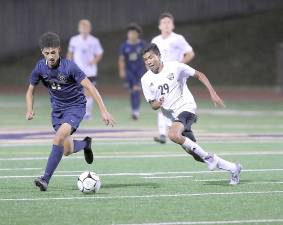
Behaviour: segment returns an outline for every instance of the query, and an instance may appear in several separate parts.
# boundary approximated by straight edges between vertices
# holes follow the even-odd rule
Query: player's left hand
[[[214,103],[215,107],[219,106],[223,108],[225,108],[226,107],[223,100],[222,100],[215,92],[211,94],[211,98],[213,103]]]
[[[109,126],[109,125],[113,127],[116,123],[115,119],[113,117],[110,113],[106,111],[106,112],[101,113],[102,119],[107,126]]]

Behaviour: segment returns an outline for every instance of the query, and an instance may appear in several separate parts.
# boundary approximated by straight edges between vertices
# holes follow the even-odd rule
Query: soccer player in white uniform
[[[73,60],[79,67],[87,76],[91,82],[95,85],[96,83],[97,69],[97,65],[102,58],[103,54],[103,49],[98,38],[94,37],[91,33],[91,28],[92,26],[90,21],[85,19],[79,20],[78,28],[79,34],[71,37],[68,49],[67,58]],[[84,119],[91,119],[93,100],[88,92],[85,90],[86,99],[87,99],[86,109],[86,113]]]
[[[146,99],[154,110],[160,109],[164,116],[170,120],[171,124],[169,128],[168,136],[170,140],[180,145],[197,160],[206,163],[209,169],[212,170],[216,169],[216,168],[229,171],[231,174],[230,184],[235,185],[239,183],[240,179],[241,165],[227,161],[214,154],[208,153],[196,143],[191,127],[196,119],[196,110],[197,106],[193,97],[187,86],[186,80],[191,77],[196,78],[204,84],[208,90],[210,94],[212,102],[217,106],[225,107],[223,102],[214,89],[205,75],[185,64],[175,61],[162,63],[160,52],[156,44],[151,44],[144,49],[143,56],[148,71],[143,76],[141,80],[143,92]]]
[[[194,53],[193,49],[183,36],[174,32],[173,33],[174,27],[174,18],[172,14],[168,13],[162,13],[159,18],[159,27],[161,34],[157,36],[152,39],[152,43],[155,43],[158,47],[161,53],[161,57],[163,62],[172,61],[176,61],[181,62],[186,64],[190,62],[194,57]],[[154,137],[154,140],[162,144],[166,143],[167,130],[168,126],[168,121],[159,110],[158,115],[158,125],[159,137]]]

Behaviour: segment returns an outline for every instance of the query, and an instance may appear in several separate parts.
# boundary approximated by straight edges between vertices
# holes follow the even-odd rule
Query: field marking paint
[[[230,139],[224,140],[226,139],[218,140],[210,140],[202,138],[199,138],[199,141],[203,144],[220,144],[218,143],[225,144],[236,144],[257,143],[283,143],[283,142],[282,138],[266,138],[264,139],[260,138],[249,140],[240,140],[242,139],[236,140],[228,140]],[[9,143],[8,144],[6,140],[5,143],[1,143],[1,140],[0,143],[0,148],[17,147],[28,147],[33,146],[31,147],[37,146],[41,147],[39,146],[50,147],[51,145],[49,140],[40,141],[42,140],[36,140],[36,142],[32,142],[32,143],[28,140],[24,142],[17,143],[14,141]],[[125,142],[119,142],[115,143],[109,142],[104,142],[102,143],[96,142],[96,145],[106,146],[109,145],[109,146],[114,145],[141,145],[139,144],[148,145],[154,145],[155,143],[149,140],[152,140],[148,138],[144,139],[145,141],[143,142],[139,139],[135,139],[131,138],[132,142],[125,140]],[[101,141],[106,139],[102,139],[96,138],[96,140]],[[169,142],[168,141],[168,145],[174,145],[173,143]]]
[[[251,192],[218,192],[198,193],[190,193],[170,194],[150,195],[138,195],[118,196],[97,196],[93,195],[93,196],[72,197],[61,197],[41,198],[0,198],[0,201],[41,201],[60,200],[76,200],[97,199],[122,199],[153,198],[158,198],[179,197],[188,197],[201,196],[199,197],[206,196],[215,196],[236,195],[254,195],[275,194],[283,194],[283,191],[261,191],[253,192],[249,191]]]
[[[283,219],[255,219],[251,220],[239,220],[221,221],[196,221],[178,222],[169,222],[155,223],[151,223],[133,224],[115,224],[118,225],[200,225],[205,224],[203,225],[210,224],[241,224],[260,223],[278,223],[283,222]]]
[[[185,153],[179,153],[177,154],[147,154],[141,155],[143,154],[135,155],[99,155],[95,157],[98,159],[124,159],[145,158],[169,158],[182,157],[186,157],[189,155]],[[267,155],[283,155],[283,151],[273,151],[267,152],[269,151],[266,151],[262,152],[223,152],[217,153],[217,155],[222,156],[248,156]],[[47,160],[47,157],[17,157],[7,158],[3,157],[5,158],[0,158],[0,161],[28,161],[43,160]],[[79,156],[72,156],[70,157],[64,157],[64,160],[73,160],[82,159],[85,157]]]
[[[43,168],[0,168],[0,171],[22,171],[25,170],[23,171],[32,170],[40,170]]]
[[[244,183],[245,185],[250,184],[248,185],[259,184],[283,184],[283,181],[258,181],[260,182],[254,181],[256,182],[250,182]],[[198,182],[214,182],[227,181],[227,179],[196,179],[191,181]]]
[[[161,177],[160,175],[160,177],[156,176],[149,176],[145,177],[141,177],[141,178],[148,179],[175,179],[186,178],[190,178],[194,176],[165,176]]]
[[[142,173],[137,172],[133,172],[115,173],[111,173],[99,174],[99,176],[142,176],[147,177],[151,176],[166,175],[173,174],[171,175],[196,174],[219,173],[227,173],[227,171],[172,171],[170,172],[140,172]],[[76,176],[85,171],[58,171],[52,176],[55,177],[72,177]],[[245,170],[241,170],[244,172],[264,172],[283,171],[283,169],[249,169]],[[15,175],[7,176],[3,175],[5,176],[0,176],[0,179],[25,178],[33,178],[37,175],[19,175],[21,176]],[[73,173],[71,174],[61,174],[63,173]]]

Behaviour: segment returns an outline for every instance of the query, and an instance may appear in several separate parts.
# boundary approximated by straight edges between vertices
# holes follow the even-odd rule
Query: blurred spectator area
[[[117,56],[119,44],[125,37],[125,28],[129,22],[136,22],[142,25],[144,30],[143,38],[148,41],[159,32],[157,27],[158,17],[161,12],[168,11],[175,15],[176,27],[176,32],[183,34],[192,45],[197,55],[191,65],[208,74],[210,78],[215,84],[236,85],[276,85],[277,81],[276,72],[275,46],[283,40],[283,0],[277,0],[135,0],[85,0],[81,1],[73,0],[1,0],[0,5],[0,27],[1,33],[0,38],[1,42],[0,59],[0,85],[26,83],[29,74],[40,55],[38,47],[38,38],[43,32],[50,31],[56,32],[61,36],[63,45],[63,54],[65,54],[68,41],[71,36],[77,33],[77,21],[83,18],[90,19],[93,24],[93,31],[100,39],[105,50],[104,57],[99,66],[98,83],[119,82],[117,74]]]

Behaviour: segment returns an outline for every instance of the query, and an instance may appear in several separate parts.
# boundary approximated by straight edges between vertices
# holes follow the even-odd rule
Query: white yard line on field
[[[258,181],[252,182],[253,181],[245,183],[245,185],[250,184],[250,185],[259,184],[283,184],[283,181]],[[212,182],[227,181],[227,179],[196,179],[191,181],[198,182]]]
[[[43,168],[0,168],[0,171],[20,171],[35,170],[40,170]]]
[[[142,176],[147,177],[152,176],[173,175],[184,175],[197,174],[218,173],[227,173],[227,171],[171,171],[169,172],[128,172],[114,173],[110,173],[98,174],[101,176]],[[58,171],[52,176],[55,177],[74,177],[85,171]],[[3,175],[5,176],[0,176],[0,179],[24,178],[33,178],[37,175]],[[276,171],[280,172],[283,171],[283,169],[246,169],[248,170],[243,170],[243,172],[272,172]]]
[[[185,153],[171,154],[164,153],[158,154],[149,154],[145,153],[143,154],[141,153],[137,155],[98,155],[94,157],[97,159],[124,159],[145,158],[168,158],[185,157],[189,155]],[[246,151],[248,152],[222,152],[217,153],[217,155],[222,156],[246,156],[251,155],[249,156],[268,155],[283,155],[283,151],[274,151],[254,152],[250,152]],[[0,157],[0,161],[30,161],[43,160],[47,160],[47,157],[14,157],[8,158],[2,157],[1,159]],[[82,159],[85,157],[79,156],[72,156],[70,157],[64,157],[64,160],[71,160]]]
[[[187,178],[191,178],[194,176],[145,176],[147,177],[142,177],[140,178],[149,179],[174,179]]]
[[[262,138],[258,137],[260,138],[255,138],[248,140],[247,139],[231,140],[227,139],[215,140],[216,139],[215,137],[213,141],[206,138],[198,138],[198,139],[201,143],[202,144],[235,144],[256,143],[283,143],[283,142],[282,138]],[[41,140],[37,139],[36,140],[32,140],[10,141],[0,141],[0,148],[17,147],[39,147],[41,146],[48,147],[52,146],[50,140]],[[102,145],[100,146],[109,145],[141,145],[156,145],[156,143],[152,142],[150,138],[139,139],[135,139],[131,138],[131,141],[127,141],[130,139],[125,139],[123,142],[120,138],[118,142],[112,142],[113,140],[95,138],[96,142],[95,141],[95,145]],[[168,144],[170,144],[176,146],[176,145],[169,141]],[[102,141],[106,141],[107,142],[102,142]]]
[[[257,223],[255,224],[261,223],[265,223],[263,224],[270,223],[279,223],[283,222],[283,219],[255,219],[251,220],[238,220],[220,221],[195,221],[177,222],[170,222],[152,223],[133,224],[115,224],[118,225],[207,225],[224,224],[248,224]]]
[[[49,197],[43,198],[0,198],[0,201],[42,201],[61,200],[77,200],[98,199],[123,199],[154,198],[159,198],[180,197],[191,197],[198,196],[196,197],[209,196],[221,196],[230,195],[228,196],[237,195],[255,195],[276,194],[283,194],[283,191],[256,191],[254,192],[251,191],[247,192],[219,192],[197,193],[187,193],[171,194],[167,194],[145,195],[139,195],[117,196],[96,196],[98,195],[87,196],[87,195],[79,197],[53,197],[47,198]]]

